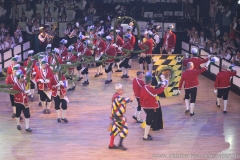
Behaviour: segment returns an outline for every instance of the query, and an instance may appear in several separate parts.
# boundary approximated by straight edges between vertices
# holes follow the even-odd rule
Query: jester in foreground
[[[109,149],[115,149],[128,150],[122,144],[123,140],[127,135],[128,133],[127,120],[123,115],[126,111],[126,104],[133,101],[134,97],[134,95],[130,98],[126,98],[122,96],[124,92],[123,87],[121,84],[116,84],[115,89],[116,89],[116,93],[113,95],[112,100],[111,116],[110,118],[112,122],[111,123],[109,128],[110,134],[110,140]],[[117,135],[118,133],[120,136],[120,142],[118,146],[115,146],[114,143],[114,139]]]

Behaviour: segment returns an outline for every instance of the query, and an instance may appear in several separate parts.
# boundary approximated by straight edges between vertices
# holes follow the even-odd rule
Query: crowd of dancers
[[[14,85],[12,89],[18,93],[11,92],[10,99],[13,111],[12,118],[15,118],[17,122],[17,129],[21,130],[20,120],[22,119],[21,114],[22,110],[25,118],[25,127],[27,132],[32,132],[29,123],[30,119],[29,100],[34,101],[34,92],[37,88],[39,97],[39,106],[43,106],[43,114],[50,114],[51,103],[53,99],[58,123],[67,123],[66,112],[69,100],[66,93],[75,90],[76,86],[73,80],[75,68],[73,64],[77,62],[84,62],[87,57],[94,58],[96,65],[96,71],[95,78],[103,75],[102,67],[105,62],[105,73],[107,74],[105,85],[112,82],[113,65],[117,65],[118,72],[122,72],[121,79],[129,78],[129,70],[131,67],[132,54],[128,54],[127,50],[133,50],[133,44],[135,44],[135,39],[131,32],[132,27],[129,26],[126,33],[122,37],[116,34],[116,40],[114,40],[114,28],[112,27],[109,35],[103,38],[103,32],[94,32],[94,26],[91,25],[89,35],[78,34],[77,43],[66,48],[67,40],[64,39],[60,41],[59,48],[52,48],[51,44],[46,45],[46,51],[39,53],[36,60],[33,59],[34,53],[32,50],[28,52],[28,58],[21,67],[18,63],[18,57],[12,57],[12,65],[8,67],[7,72],[6,84]],[[169,84],[169,80],[162,75],[152,75],[152,61],[151,56],[154,43],[151,31],[145,31],[145,42],[138,41],[140,47],[144,50],[144,43],[147,47],[146,52],[139,57],[140,70],[136,74],[137,77],[133,79],[133,89],[134,95],[130,98],[123,97],[123,86],[118,82],[115,87],[116,91],[112,98],[111,124],[109,129],[110,133],[110,140],[109,149],[119,149],[126,150],[122,143],[128,133],[127,120],[124,116],[126,109],[126,104],[133,101],[136,98],[138,106],[133,116],[137,123],[145,123],[143,141],[149,141],[153,139],[149,132],[151,127],[155,131],[163,128],[162,113],[161,106],[159,100],[159,96]],[[182,75],[179,85],[179,94],[184,83],[185,94],[184,98],[186,105],[186,114],[190,113],[190,117],[194,115],[194,105],[196,100],[198,81],[198,75],[205,71],[213,60],[210,55],[205,59],[198,58],[198,50],[192,50],[193,58],[186,57],[182,64],[187,66],[187,70]],[[220,98],[224,98],[224,113],[226,113],[228,95],[230,84],[230,77],[235,76],[236,72],[233,66],[231,66],[231,71],[227,71],[227,67],[223,64],[222,70],[217,76],[214,87],[214,92],[217,93],[217,100],[216,105],[220,108]],[[88,69],[93,62],[79,64],[76,66],[77,74],[77,81],[84,79],[83,86],[89,85],[89,74]],[[63,71],[53,66],[58,62],[60,64],[70,65],[68,66],[66,78],[63,73],[60,78],[58,73]],[[169,33],[164,41],[164,45],[169,53],[174,47],[168,47],[172,42],[168,42],[171,32]],[[120,136],[120,142],[118,146],[114,146],[114,138],[119,134]],[[149,72],[143,73],[143,62],[148,63]],[[141,119],[141,112],[143,108],[147,116],[145,121]],[[26,86],[26,76],[30,71],[30,85]],[[104,62],[102,61],[104,53],[110,57]],[[206,66],[200,69],[201,63],[206,63]],[[153,79],[157,82],[153,86]],[[72,85],[67,81],[73,81]],[[124,57],[119,59],[113,57]],[[170,26],[167,30],[171,30]],[[116,30],[117,34],[120,31]]]

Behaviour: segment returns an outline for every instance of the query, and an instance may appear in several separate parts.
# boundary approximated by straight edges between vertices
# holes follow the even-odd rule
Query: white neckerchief
[[[73,56],[72,54],[71,56],[67,56],[67,60],[70,60]]]
[[[80,41],[77,46],[77,49],[80,48],[80,47],[82,44]]]
[[[87,49],[88,48],[84,48],[83,52],[83,56],[84,55]]]
[[[46,78],[48,71],[49,70],[45,69],[46,72],[43,71],[43,69],[41,69],[41,74],[44,80],[46,80]]]
[[[106,51],[110,48],[111,44],[109,44],[108,46],[107,44],[106,50],[104,51]]]
[[[23,93],[25,91],[25,87],[24,83],[21,83],[21,84],[17,81],[16,83],[19,88],[19,90],[20,88]]]

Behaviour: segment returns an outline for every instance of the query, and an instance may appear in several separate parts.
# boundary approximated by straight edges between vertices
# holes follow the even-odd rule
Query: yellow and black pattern
[[[154,74],[157,78],[158,77],[165,71],[163,70],[169,70],[175,72],[172,74],[173,76],[174,77],[170,77],[170,83],[168,87],[164,90],[164,97],[168,97],[175,96],[179,95],[178,90],[178,88],[182,73],[182,67],[183,55],[155,55],[152,57],[153,63],[153,76]]]
[[[110,135],[112,135],[116,136],[118,133],[120,136],[120,137],[124,138],[126,137],[128,133],[127,120],[123,115],[126,111],[126,104],[131,101],[130,100],[129,98],[126,98],[119,96],[116,98],[115,98],[112,104],[112,118],[113,122],[112,123],[112,127]]]

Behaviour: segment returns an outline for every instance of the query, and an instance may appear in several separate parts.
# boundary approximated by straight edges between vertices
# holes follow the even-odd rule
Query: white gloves
[[[60,83],[59,83],[54,87],[59,87],[60,85]]]
[[[112,45],[112,46],[117,47],[116,43],[115,43],[113,44]]]
[[[48,83],[51,82],[47,79],[46,78],[45,83]]]
[[[233,70],[235,71],[236,70],[233,66],[232,69]]]
[[[101,49],[98,48],[95,50],[99,51]]]
[[[71,65],[71,62],[67,62],[67,65]]]
[[[165,88],[168,84],[168,80],[164,80],[162,83],[162,84]]]
[[[174,49],[171,49],[171,52],[174,52]]]
[[[38,82],[43,83],[44,83],[44,80],[42,79],[38,79]]]
[[[59,81],[59,83],[61,86],[65,86],[64,85],[63,81]]]
[[[85,38],[90,38],[90,36],[85,36]]]
[[[95,49],[97,47],[93,46],[92,45],[92,49]]]
[[[101,52],[100,55],[103,55],[105,53]]]
[[[217,93],[217,90],[214,89],[214,93]]]
[[[209,64],[210,64],[210,60],[207,61],[209,62],[207,62],[205,67],[208,68]]]
[[[27,71],[27,67],[25,67],[24,70]]]
[[[185,55],[185,58],[189,58],[189,54],[187,52]]]
[[[208,58],[212,57],[210,56],[212,55],[208,54]]]
[[[141,43],[140,39],[139,41],[138,39],[138,43]]]
[[[118,47],[119,50],[122,51],[122,47]]]
[[[32,75],[36,75],[36,72],[33,72]]]
[[[181,90],[178,90],[179,95],[181,92]]]
[[[76,55],[79,56],[81,55],[81,52],[80,52]]]

